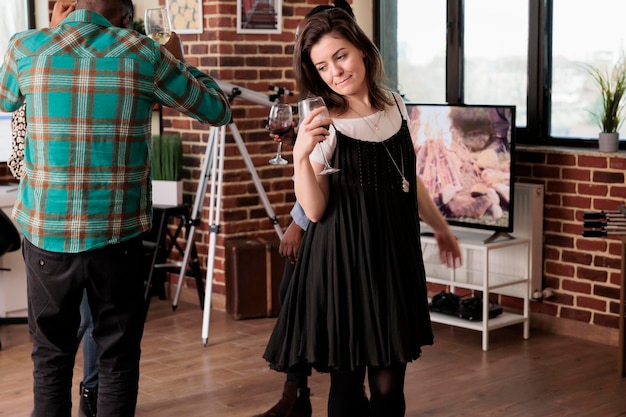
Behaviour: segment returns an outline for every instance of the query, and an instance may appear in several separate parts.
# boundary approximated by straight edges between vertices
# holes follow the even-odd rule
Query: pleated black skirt
[[[308,363],[318,371],[350,371],[362,366],[383,367],[400,362],[405,363],[420,357],[422,346],[433,343],[420,241],[415,178],[415,156],[407,125],[404,121],[400,131],[384,142],[373,143],[350,138],[339,133],[333,164],[342,170],[330,176],[330,199],[324,216],[318,223],[311,223],[304,236],[295,270],[276,324],[263,356],[274,370],[286,371],[295,364]],[[405,169],[404,176],[410,183],[409,193],[402,191],[402,177],[396,165]]]

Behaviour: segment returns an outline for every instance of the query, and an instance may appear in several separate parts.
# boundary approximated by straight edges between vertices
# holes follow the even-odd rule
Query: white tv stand
[[[463,257],[463,265],[456,269],[450,269],[440,263],[435,237],[421,236],[427,282],[448,286],[450,292],[455,292],[456,287],[482,292],[483,302],[483,318],[488,318],[489,294],[494,293],[518,297],[524,301],[522,314],[505,311],[496,317],[479,321],[472,321],[436,312],[431,312],[431,321],[482,332],[482,350],[488,351],[489,331],[523,322],[523,339],[529,339],[529,304],[530,270],[530,244],[528,239],[512,238],[498,239],[484,244],[486,234],[456,231]]]

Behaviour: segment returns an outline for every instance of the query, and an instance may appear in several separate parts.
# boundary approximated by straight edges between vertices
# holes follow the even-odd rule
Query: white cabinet
[[[440,263],[436,241],[433,237],[421,237],[427,282],[448,286],[450,292],[455,292],[456,287],[482,292],[483,302],[483,318],[488,317],[488,294],[495,293],[522,298],[524,310],[520,313],[504,312],[493,318],[480,321],[472,321],[431,311],[431,321],[474,330],[482,331],[482,350],[488,350],[489,331],[523,322],[523,339],[529,338],[529,307],[530,263],[529,259],[530,247],[529,240],[516,238],[511,239],[503,238],[490,243],[483,243],[484,234],[455,231],[462,251],[463,259],[462,267],[455,269],[448,268]]]
[[[4,318],[21,317],[26,317],[27,313],[27,289],[25,269],[21,248],[20,250],[7,253],[0,257],[0,267],[10,269],[9,271],[0,270],[0,317]],[[10,218],[12,208],[15,201],[15,191],[14,187],[0,186],[0,207]]]

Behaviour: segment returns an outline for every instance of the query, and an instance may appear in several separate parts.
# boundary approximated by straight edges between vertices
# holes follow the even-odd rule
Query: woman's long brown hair
[[[344,114],[349,108],[347,99],[343,96],[336,93],[323,81],[310,57],[311,48],[325,35],[330,35],[337,38],[343,38],[354,45],[363,52],[370,102],[373,107],[379,110],[383,110],[385,106],[394,104],[383,83],[385,76],[381,55],[378,49],[349,14],[338,8],[333,8],[318,13],[306,19],[305,25],[297,40],[294,50],[294,71],[298,90],[303,98],[311,96],[321,96],[325,101],[329,111]]]

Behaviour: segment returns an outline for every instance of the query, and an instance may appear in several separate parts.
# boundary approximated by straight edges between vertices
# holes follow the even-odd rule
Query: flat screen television
[[[493,235],[485,241],[490,241],[513,232],[513,212],[514,186],[513,163],[515,136],[515,105],[459,105],[406,103],[409,116],[409,125],[416,153],[418,173],[434,202],[450,225],[494,231]]]

